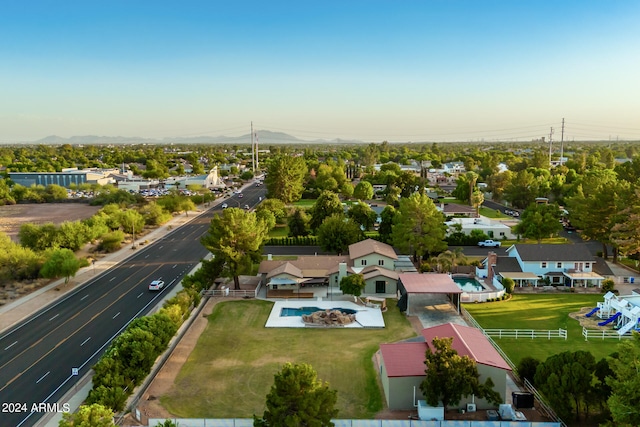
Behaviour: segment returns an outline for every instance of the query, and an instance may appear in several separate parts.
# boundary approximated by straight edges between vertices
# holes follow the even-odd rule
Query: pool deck
[[[302,320],[302,316],[295,316],[281,317],[280,314],[283,308],[317,307],[321,309],[345,308],[357,311],[356,316],[356,321],[348,325],[340,326],[340,328],[384,328],[385,326],[381,310],[377,308],[366,307],[349,301],[328,301],[306,300],[289,300],[285,301],[276,301],[264,327],[294,328],[302,328],[306,327]],[[315,329],[324,327],[309,327]]]

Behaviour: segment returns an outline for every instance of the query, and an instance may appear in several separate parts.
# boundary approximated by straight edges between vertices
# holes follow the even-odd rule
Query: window
[[[361,264],[362,266],[366,266],[367,265],[367,261],[368,260],[365,259],[361,260]]]
[[[504,232],[500,232],[499,235],[503,237],[505,236],[505,233]]]
[[[590,268],[590,263],[586,262],[585,264],[585,268]]]
[[[547,262],[542,262],[541,265],[542,268],[547,268]]]
[[[557,268],[562,268],[562,262],[557,262]]]
[[[381,259],[379,260],[378,261],[378,265],[380,266],[384,266],[384,261],[385,260]]]
[[[375,283],[376,289],[376,293],[386,293],[386,281],[376,281]]]

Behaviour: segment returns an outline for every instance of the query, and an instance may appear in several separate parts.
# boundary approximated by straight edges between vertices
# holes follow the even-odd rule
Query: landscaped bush
[[[181,291],[173,298],[167,301],[159,312],[150,316],[144,316],[133,321],[122,334],[115,339],[94,367],[93,387],[87,399],[87,404],[98,403],[117,411],[122,411],[128,397],[150,372],[157,357],[165,351],[171,339],[188,315],[190,308],[200,301],[200,294],[192,289],[186,289]]]

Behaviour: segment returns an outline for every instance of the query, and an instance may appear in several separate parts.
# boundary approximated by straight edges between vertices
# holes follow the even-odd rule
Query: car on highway
[[[148,285],[148,289],[151,291],[157,291],[161,290],[164,286],[164,281],[160,280],[154,280]]]
[[[224,209],[228,208],[228,204],[227,203],[223,203],[221,206],[222,209]]]
[[[244,205],[244,209],[247,210],[251,209],[250,208],[250,206],[248,205]]]
[[[241,193],[239,193],[238,196],[239,198],[243,198],[243,194]]]

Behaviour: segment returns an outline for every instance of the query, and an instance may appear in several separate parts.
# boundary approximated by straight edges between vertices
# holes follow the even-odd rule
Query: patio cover
[[[566,276],[573,280],[581,280],[579,279],[588,280],[604,280],[604,277],[599,275],[599,274],[592,272],[568,272],[563,274],[567,275]]]
[[[407,293],[446,294],[461,294],[462,291],[448,274],[426,273],[427,274],[407,273],[399,274],[399,278],[403,286]]]
[[[538,276],[532,273],[528,272],[500,272],[500,275],[505,278],[510,278],[514,280],[536,280],[536,281],[540,279]]]
[[[272,278],[268,283],[268,285],[288,285],[297,284],[298,282],[294,280],[286,278]]]

